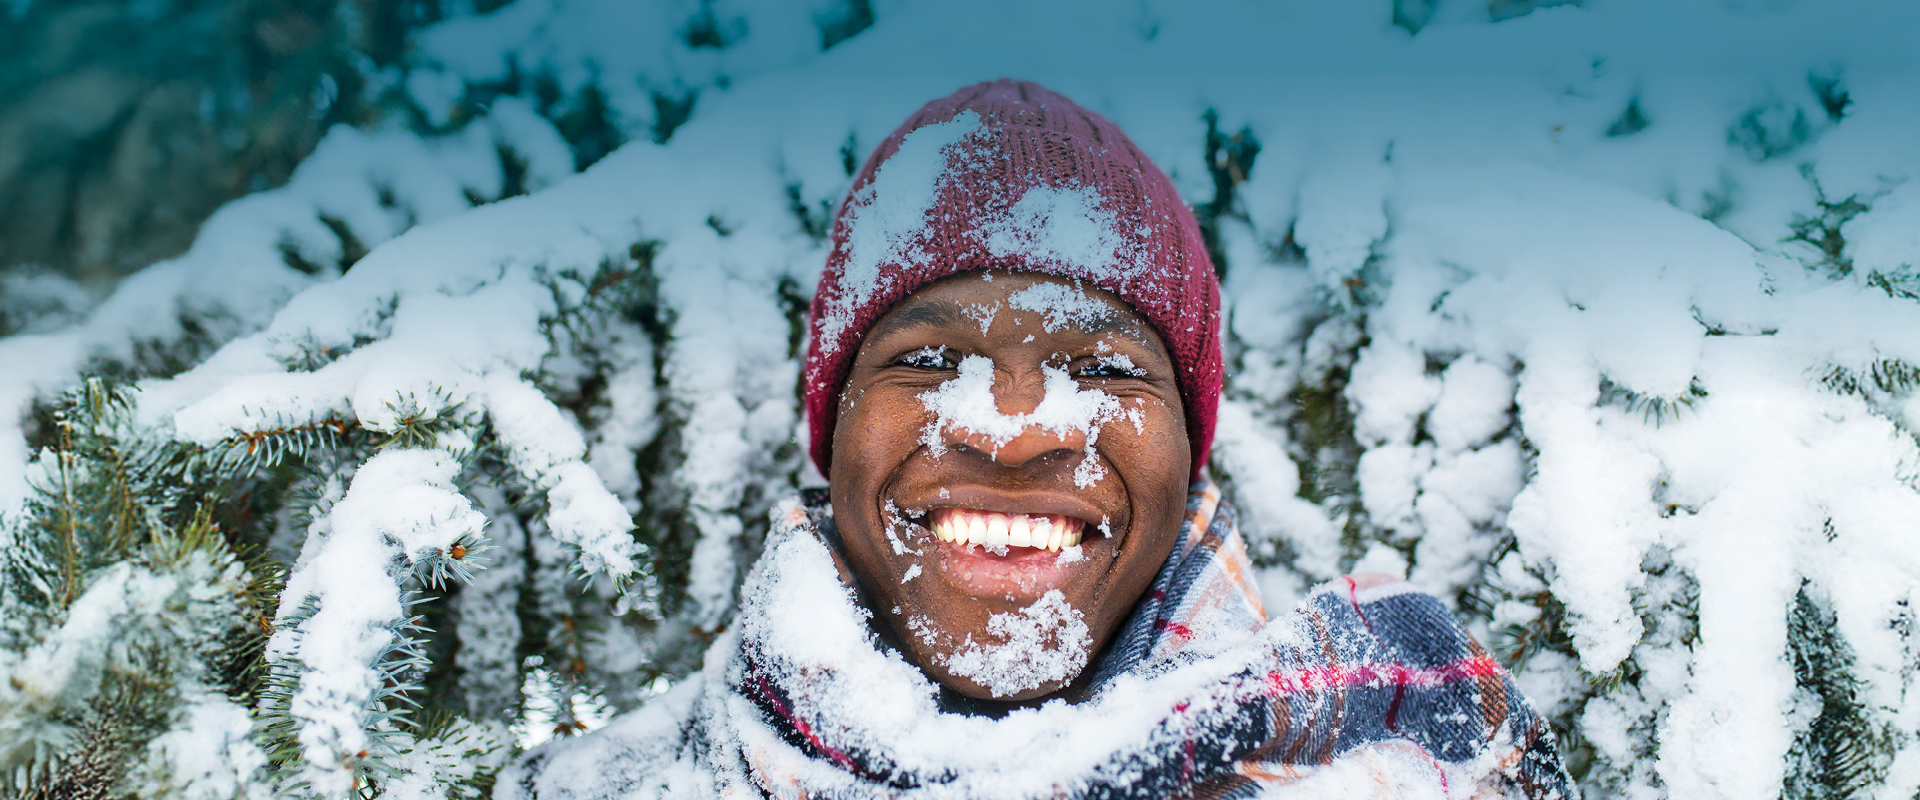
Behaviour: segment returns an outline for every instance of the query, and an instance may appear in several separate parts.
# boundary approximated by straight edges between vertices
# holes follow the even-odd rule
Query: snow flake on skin
[[[998,312],[1001,307],[996,303],[990,306],[986,305],[974,305],[962,307],[961,313],[978,322],[983,336],[988,335]]]
[[[1017,612],[993,614],[988,621],[988,634],[1004,640],[998,644],[979,643],[970,637],[947,657],[945,666],[956,675],[976,681],[997,697],[1005,697],[1052,682],[1066,680],[1080,673],[1089,661],[1091,642],[1084,615],[1070,604],[1059,590],[1050,590],[1033,604]]]
[[[1146,374],[1144,370],[1136,366],[1130,357],[1124,354],[1100,355],[1096,362],[1103,367],[1116,370],[1132,377],[1142,377]],[[1104,347],[1106,343],[1099,343]]]
[[[921,555],[921,551],[910,548],[903,540],[903,535],[910,535],[912,525],[901,512],[892,500],[888,500],[884,508],[884,533],[895,555]],[[919,569],[915,564],[914,571]]]
[[[909,632],[929,647],[938,648],[944,638],[940,635],[930,619],[920,615],[916,615],[909,618],[906,623]],[[902,611],[896,606],[893,611],[897,615]]]
[[[1008,304],[1015,309],[1035,312],[1042,315],[1042,328],[1049,333],[1053,333],[1070,324],[1087,328],[1113,315],[1112,306],[1087,294],[1076,280],[1073,286],[1050,282],[1038,282],[1011,295]],[[1111,347],[1101,342],[1102,352]]]

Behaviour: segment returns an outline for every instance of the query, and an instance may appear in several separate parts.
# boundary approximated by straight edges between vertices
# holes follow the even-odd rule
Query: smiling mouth
[[[990,548],[1005,547],[1025,547],[1058,552],[1080,543],[1085,524],[1082,520],[1062,515],[1048,514],[1012,514],[964,508],[935,508],[928,513],[927,526],[937,538],[946,542],[960,544],[975,544]]]

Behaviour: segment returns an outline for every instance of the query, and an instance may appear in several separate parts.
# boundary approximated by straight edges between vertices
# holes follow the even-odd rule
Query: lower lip
[[[983,546],[935,541],[935,567],[956,587],[970,594],[982,596],[1038,596],[1049,590],[1061,588],[1069,577],[1072,565],[1080,560],[1063,561],[1061,552],[1029,547],[1006,547],[1006,555],[997,555]]]

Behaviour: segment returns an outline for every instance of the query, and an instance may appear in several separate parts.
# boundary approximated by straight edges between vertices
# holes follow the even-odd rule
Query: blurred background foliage
[[[34,268],[62,273],[96,287],[185,250],[200,224],[221,204],[244,194],[281,185],[329,127],[339,123],[366,125],[411,110],[403,92],[367,92],[366,77],[403,62],[410,32],[446,17],[451,8],[439,0],[13,0],[0,6],[0,271]],[[471,11],[488,11],[498,0],[474,0]]]

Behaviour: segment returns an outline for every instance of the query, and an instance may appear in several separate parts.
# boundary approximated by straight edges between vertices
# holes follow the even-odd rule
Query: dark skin
[[[992,615],[1021,612],[1055,589],[1085,618],[1094,655],[1102,652],[1156,575],[1175,541],[1184,512],[1192,456],[1173,361],[1153,328],[1116,295],[1083,283],[1031,273],[959,274],[914,291],[873,326],[860,346],[840,398],[830,473],[831,500],[847,566],[875,613],[875,625],[914,663],[935,680],[966,697],[1018,703],[1071,695],[1090,670],[996,698],[990,686],[948,670],[947,661],[962,643],[1002,644],[987,628]],[[1045,397],[1047,372],[1064,370],[1082,391],[1096,389],[1116,398],[1127,416],[1100,423],[1089,457],[1085,430],[1052,431],[1035,424],[1002,441],[953,424],[937,432],[939,447],[926,442],[928,426],[938,420],[921,396],[956,378],[958,365],[969,355],[993,360],[992,394],[1002,415],[1030,413]],[[928,527],[943,508],[1004,515],[1051,515],[1079,520],[1084,532],[1077,557],[1043,548],[988,548],[940,540]],[[1012,309],[1009,298],[1038,282],[1077,288],[1101,309],[1047,330],[1049,319],[1039,312]],[[1101,477],[1076,482],[1075,469],[1091,456]],[[982,309],[997,309],[983,333]],[[1125,356],[1132,368],[1115,368],[1114,354]]]

